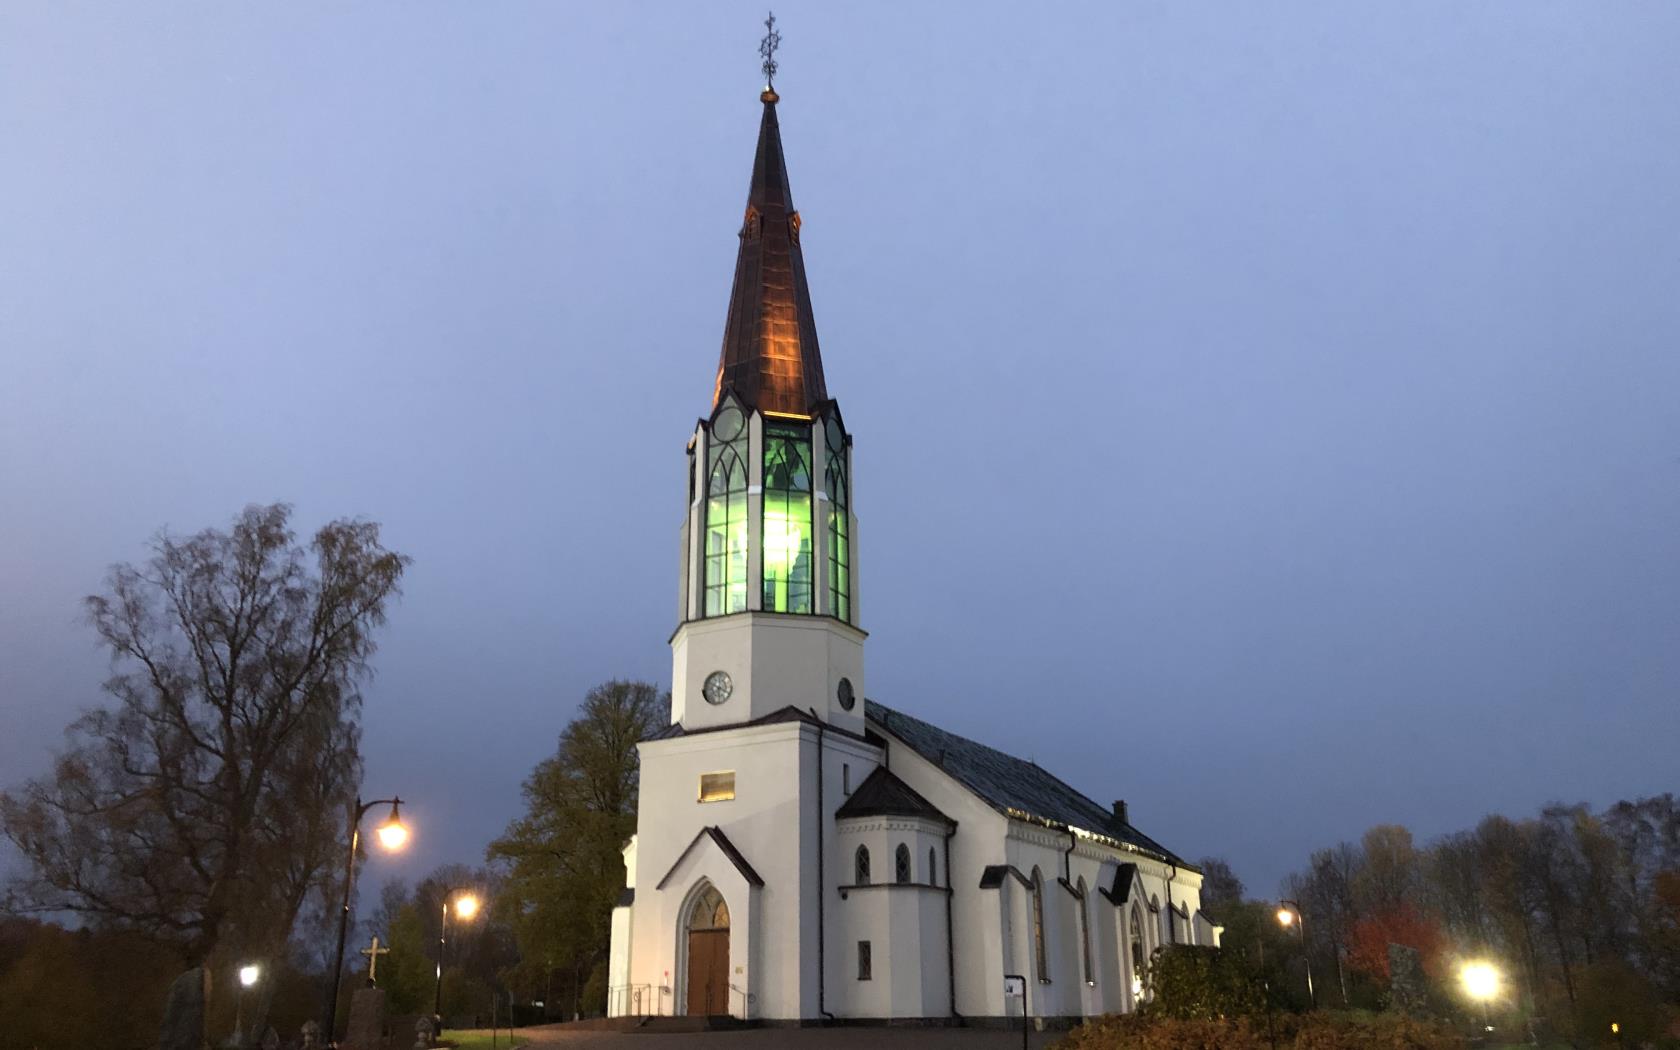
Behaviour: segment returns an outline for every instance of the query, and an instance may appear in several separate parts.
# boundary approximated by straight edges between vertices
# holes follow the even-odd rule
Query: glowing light
[[[1500,975],[1496,968],[1485,962],[1472,962],[1464,964],[1460,973],[1460,978],[1467,994],[1473,998],[1484,1002],[1498,997],[1500,985]]]
[[[249,964],[239,968],[238,975],[241,986],[250,987],[256,984],[260,977],[260,968],[254,964]]]
[[[1279,908],[1276,914],[1277,921],[1286,928],[1294,924],[1295,918],[1293,911],[1287,908]]]
[[[401,821],[398,802],[393,802],[391,811],[386,821],[377,828],[377,836],[381,846],[388,851],[400,850],[408,843],[409,831]]]
[[[1615,1022],[1611,1022],[1610,1029],[1613,1034],[1619,1034],[1620,1029],[1619,1027],[1619,1023]]]
[[[480,906],[480,902],[476,895],[467,893],[457,896],[454,902],[455,914],[460,918],[470,920],[477,912]]]
[[[1140,979],[1134,978],[1132,982],[1132,994],[1135,999],[1141,996],[1143,989],[1143,983]]]

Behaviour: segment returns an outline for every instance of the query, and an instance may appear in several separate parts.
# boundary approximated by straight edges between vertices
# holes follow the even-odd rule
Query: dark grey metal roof
[[[1059,826],[1084,829],[1140,849],[1179,866],[1194,867],[1102,806],[1035,764],[946,731],[872,700],[866,700],[866,718],[873,726],[903,742],[1000,812]]]
[[[835,813],[837,819],[883,815],[916,817],[955,827],[955,822],[883,766],[873,770]]]

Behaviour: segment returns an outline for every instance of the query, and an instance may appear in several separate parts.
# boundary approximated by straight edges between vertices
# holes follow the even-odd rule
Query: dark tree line
[[[1599,1033],[1615,1018],[1629,1036],[1656,1034],[1680,1001],[1680,803],[1666,794],[1616,804],[1596,813],[1586,805],[1551,805],[1527,820],[1490,815],[1476,826],[1419,846],[1404,827],[1386,825],[1370,828],[1358,844],[1344,843],[1312,853],[1306,868],[1287,878],[1282,896],[1298,901],[1307,923],[1306,948],[1322,1003],[1382,1007],[1389,993],[1389,944],[1417,949],[1442,1005],[1453,1005],[1458,966],[1471,959],[1492,961],[1504,975],[1505,989],[1495,1008],[1566,1034]],[[1301,948],[1270,917],[1273,904],[1235,903],[1227,885],[1207,907],[1228,924],[1226,946],[1249,955],[1267,951],[1286,968]],[[1299,988],[1305,967],[1282,974],[1289,988]]]

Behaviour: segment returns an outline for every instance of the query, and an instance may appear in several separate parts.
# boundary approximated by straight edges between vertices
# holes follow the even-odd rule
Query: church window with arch
[[[813,612],[812,474],[809,430],[773,425],[765,430],[762,521],[763,547],[763,609],[767,611],[806,614]]]
[[[1144,939],[1140,914],[1135,905],[1131,912],[1129,936],[1132,971],[1132,991],[1134,998],[1141,995],[1143,986],[1143,978],[1146,964]]]
[[[708,475],[705,514],[704,565],[704,615],[709,617],[744,612],[747,608],[748,525],[747,502],[749,443],[747,421],[738,407],[730,403],[720,410],[712,423],[708,448]]]
[[[913,881],[912,865],[909,847],[902,843],[897,846],[895,853],[895,881],[900,884],[907,884]]]
[[[1032,928],[1035,960],[1038,980],[1042,983],[1050,983],[1047,961],[1046,934],[1044,916],[1044,885],[1040,870],[1035,866],[1032,872]]]
[[[854,880],[856,885],[869,885],[871,882],[870,855],[867,847],[860,845],[856,851],[854,861]]]
[[[849,520],[849,481],[845,448],[845,436],[837,419],[829,418],[824,426],[826,455],[825,486],[828,499],[828,535],[827,584],[832,612],[835,618],[850,622],[851,574]]]

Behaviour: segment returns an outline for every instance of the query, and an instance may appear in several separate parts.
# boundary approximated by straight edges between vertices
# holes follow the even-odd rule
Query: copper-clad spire
[[[776,113],[777,93],[767,87],[761,96],[764,107],[748,199],[714,395],[714,406],[729,389],[748,406],[766,412],[806,415],[827,395],[800,245],[798,213],[793,208]]]

